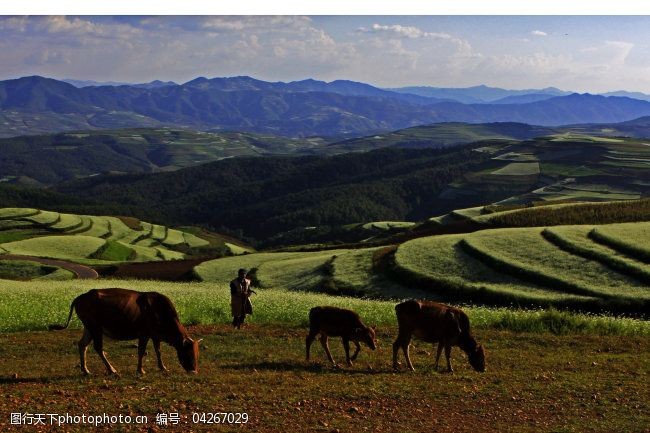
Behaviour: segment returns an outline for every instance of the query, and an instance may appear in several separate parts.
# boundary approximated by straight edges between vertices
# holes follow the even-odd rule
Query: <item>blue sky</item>
[[[285,81],[313,78],[324,80],[349,79],[386,87],[417,85],[460,87],[482,84],[516,89],[552,86],[582,92],[600,92],[618,90],[650,92],[650,17],[492,16],[322,16],[311,17],[291,16],[114,17],[6,17],[0,17],[0,79],[36,74],[53,77],[109,81],[144,82],[156,79],[184,82],[196,77],[247,75],[266,80]]]

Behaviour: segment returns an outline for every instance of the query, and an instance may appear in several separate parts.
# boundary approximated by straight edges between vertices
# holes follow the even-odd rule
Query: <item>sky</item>
[[[618,90],[650,92],[650,17],[636,16],[278,16],[44,16],[30,17],[0,16],[0,80],[38,74],[52,78],[141,83],[157,79],[182,83],[200,76],[215,77],[247,75],[267,81],[290,81],[311,78],[328,81],[343,79],[365,82],[380,87],[424,86],[463,87],[483,84],[512,89],[555,87],[565,90],[595,93]]]

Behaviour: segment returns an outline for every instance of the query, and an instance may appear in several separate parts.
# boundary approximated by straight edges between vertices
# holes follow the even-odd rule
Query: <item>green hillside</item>
[[[129,205],[128,213],[147,220],[155,213],[169,224],[198,224],[260,240],[260,246],[269,246],[340,241],[355,242],[374,237],[384,228],[391,232],[403,230],[390,222],[416,222],[459,209],[495,204],[499,206],[523,206],[538,202],[558,203],[573,201],[603,202],[642,199],[650,196],[650,147],[643,140],[627,138],[609,138],[564,134],[525,141],[497,141],[477,143],[449,149],[380,149],[372,152],[350,153],[334,156],[251,158],[235,158],[169,173],[134,176],[99,176],[61,186],[56,190],[87,200],[102,200],[104,205],[117,206]],[[387,223],[363,226],[372,221]]]
[[[351,139],[332,144],[329,148],[344,151],[366,151],[384,147],[415,148],[437,148],[488,140],[508,140],[519,141],[554,134],[558,129],[528,125],[520,123],[508,122],[476,124],[455,122],[418,126],[399,130],[382,134]]]
[[[264,134],[232,132],[204,132],[169,128],[143,129],[91,130],[46,135],[13,137],[0,139],[1,154],[0,165],[1,180],[33,185],[48,184],[110,172],[121,173],[142,173],[174,170],[227,158],[242,156],[257,156],[275,154],[308,154],[321,147],[324,142],[319,138],[293,139]]]
[[[646,312],[650,301],[650,266],[645,255],[635,253],[650,243],[650,222],[618,224],[489,229],[466,234],[444,235],[416,238],[398,246],[354,249],[338,249],[304,252],[274,252],[250,254],[239,257],[223,258],[203,263],[195,268],[196,275],[203,281],[224,283],[233,278],[238,268],[243,267],[250,269],[256,284],[262,287],[276,287],[294,290],[395,298],[413,297],[430,297],[450,301],[492,305],[547,306],[603,312],[630,313]],[[603,244],[593,234],[602,232],[608,235],[613,246]],[[614,246],[620,244],[628,245],[627,249]]]
[[[218,241],[215,235],[208,239],[200,237],[201,231],[197,229],[198,234],[193,234],[190,229],[183,231],[149,223],[132,218],[105,216],[77,215],[27,208],[1,208],[0,213],[0,260],[3,254],[8,254],[60,259],[89,264],[105,264],[109,263],[178,260],[194,255],[237,254],[242,247],[234,244],[231,250],[222,239]]]
[[[591,226],[558,226],[550,228],[519,228],[484,230],[468,234],[425,237],[412,240],[399,246],[394,256],[394,272],[401,278],[451,297],[476,302],[510,303],[524,305],[552,305],[578,308],[646,312],[650,301],[650,266],[635,256],[603,245],[592,239],[591,232],[603,229],[616,233],[616,240],[634,236],[639,244],[650,242],[648,221],[635,223]]]

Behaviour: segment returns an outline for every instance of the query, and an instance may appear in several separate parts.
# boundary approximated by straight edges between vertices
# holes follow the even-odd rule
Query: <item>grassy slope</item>
[[[20,282],[4,280],[0,286],[0,332],[14,332],[46,329],[48,324],[62,322],[67,316],[72,298],[96,286],[98,281],[88,280],[32,282]],[[650,336],[650,322],[640,320],[538,311],[515,311],[503,308],[468,307],[463,309],[468,312],[474,327],[484,329],[488,328],[543,332],[551,330],[561,333],[567,332]],[[254,314],[251,318],[252,323],[288,326],[306,326],[308,310],[315,305],[332,305],[355,309],[365,321],[383,326],[393,326],[395,322],[394,301],[371,300],[274,289],[259,289],[257,295],[253,295]],[[103,280],[102,287],[121,287],[144,291],[158,291],[170,297],[176,306],[183,323],[196,324],[217,324],[226,322],[230,319],[229,294],[227,282],[217,284],[192,282],[181,283],[139,280]],[[78,327],[79,323],[76,319],[71,326]]]
[[[446,291],[453,296],[466,296],[471,299],[479,291],[486,292],[493,297],[512,302],[535,303],[544,303],[572,299],[579,300],[583,297],[550,290],[544,286],[521,280],[499,272],[470,256],[458,244],[465,238],[464,234],[443,236],[422,238],[413,240],[401,245],[396,252],[395,258],[397,266],[420,277],[428,279],[438,283],[442,292]]]
[[[0,260],[0,279],[24,280],[28,280],[45,276],[57,270],[57,267],[43,265],[34,262],[18,260]]]
[[[167,171],[232,157],[272,154],[301,154],[320,149],[327,151],[322,139],[302,140],[269,135],[228,132],[209,133],[186,130],[156,129],[124,129],[117,130],[85,131],[81,134],[73,133],[25,137],[0,138],[0,143],[6,157],[0,165],[3,173],[13,178],[26,176],[46,184],[52,184],[80,177],[84,177],[106,172],[142,172]]]
[[[355,293],[370,296],[379,296],[395,298],[414,295],[416,292],[390,281],[373,271],[373,255],[377,248],[368,248],[364,249],[345,249],[303,252],[256,253],[218,259],[203,263],[194,269],[201,281],[226,283],[236,276],[237,268],[256,269],[255,276],[261,286],[297,290],[336,293]]]
[[[76,235],[74,236],[45,236],[2,244],[2,248],[12,254],[28,255],[40,257],[71,259],[86,258],[92,255],[105,244],[105,240],[93,237]]]
[[[202,247],[210,247],[210,242],[196,235],[140,221],[134,218],[102,216],[77,215],[31,209],[7,208],[0,210],[0,252],[8,252],[81,261],[100,265],[102,261],[110,262],[165,260],[184,259],[186,252],[200,252]],[[90,252],[89,242],[97,246]],[[53,233],[66,236],[45,236]]]
[[[549,277],[555,279],[558,283],[563,281],[567,283],[564,288],[578,294],[584,294],[602,297],[639,298],[650,299],[650,292],[644,284],[615,272],[602,264],[570,254],[557,248],[542,237],[540,229],[497,229],[493,231],[481,231],[466,237],[465,241],[471,246],[478,249],[496,259],[532,272],[541,277]]]
[[[592,239],[596,240],[646,263],[650,263],[650,223],[644,224],[623,224],[602,226],[595,228],[592,234]]]
[[[544,229],[542,235],[550,242],[570,253],[599,262],[608,267],[620,273],[627,275],[647,284],[650,283],[650,266],[625,255],[609,247],[594,242],[590,236],[594,230],[594,226],[559,226]],[[638,226],[648,225],[644,223],[637,223]]]

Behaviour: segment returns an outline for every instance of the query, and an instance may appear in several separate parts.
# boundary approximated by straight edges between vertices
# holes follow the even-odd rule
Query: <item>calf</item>
[[[86,350],[91,341],[95,350],[103,361],[109,374],[118,374],[109,362],[103,350],[103,335],[116,340],[129,340],[138,339],[138,360],[137,373],[144,374],[142,365],[148,341],[152,340],[156,352],[159,370],[167,370],[161,358],[160,343],[164,341],[175,348],[181,365],[187,372],[197,373],[198,367],[199,341],[192,340],[179,320],[176,310],[168,297],[156,292],[140,292],[118,288],[93,289],[75,298],[72,302],[68,319],[65,325],[51,325],[49,330],[61,330],[68,327],[74,309],[84,326],[83,336],[78,343],[81,370],[85,374],[90,374],[86,364]]]
[[[471,366],[477,371],[481,372],[485,371],[485,355],[483,347],[471,336],[469,320],[466,314],[457,308],[434,302],[409,300],[398,304],[395,308],[399,327],[398,336],[393,345],[393,369],[398,369],[397,355],[399,348],[402,348],[409,369],[414,370],[409,354],[409,346],[412,336],[427,342],[438,343],[438,347],[435,365],[436,371],[443,346],[447,362],[447,371],[453,371],[450,360],[451,346],[458,346],[467,354]]]
[[[331,355],[328,344],[328,337],[340,336],[345,350],[346,360],[347,365],[351,366],[353,361],[356,359],[361,348],[359,342],[361,341],[374,351],[376,348],[375,327],[367,327],[361,321],[358,314],[350,310],[326,306],[312,308],[309,313],[310,329],[309,333],[306,338],[306,360],[309,361],[310,355],[310,347],[317,335],[320,334],[320,341],[326,353],[329,360],[333,365],[337,365]],[[351,340],[356,346],[354,354],[350,356],[349,351],[350,347],[349,344]]]

